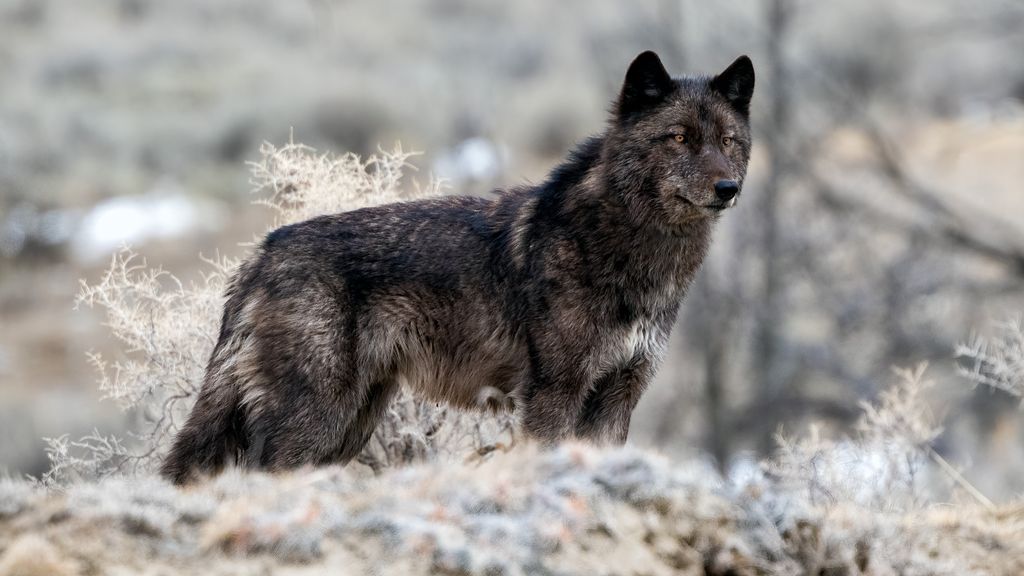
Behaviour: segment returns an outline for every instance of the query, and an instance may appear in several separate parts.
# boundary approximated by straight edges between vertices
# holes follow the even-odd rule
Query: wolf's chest
[[[596,377],[621,367],[639,358],[660,358],[663,354],[668,335],[663,328],[651,317],[640,317],[628,324],[606,331],[593,350],[593,354],[590,364],[592,377]]]
[[[649,318],[642,318],[633,322],[620,338],[619,353],[621,360],[627,361],[636,356],[649,354],[657,349],[661,344],[661,334],[657,325]]]

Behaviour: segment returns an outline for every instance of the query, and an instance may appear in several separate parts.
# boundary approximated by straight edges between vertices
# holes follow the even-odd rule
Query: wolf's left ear
[[[620,118],[626,118],[637,112],[642,111],[662,101],[674,88],[673,82],[657,54],[652,51],[645,51],[637,56],[629,66],[618,102],[617,109]]]
[[[743,55],[738,58],[725,70],[712,79],[711,87],[725,97],[736,110],[745,116],[749,115],[749,107],[755,81],[755,75],[753,65],[749,57]]]

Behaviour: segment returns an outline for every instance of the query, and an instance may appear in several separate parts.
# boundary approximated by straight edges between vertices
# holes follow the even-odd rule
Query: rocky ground
[[[798,490],[783,489],[761,475],[740,485],[725,481],[701,462],[675,463],[636,449],[600,450],[568,445],[547,453],[523,447],[483,462],[423,465],[369,477],[352,470],[326,468],[276,476],[232,472],[181,491],[156,478],[114,478],[51,492],[24,482],[8,480],[0,488],[0,575],[147,574],[298,574],[302,573],[499,575],[534,574],[721,574],[922,575],[951,574],[1020,575],[1024,571],[1024,505],[988,510],[971,506],[948,506],[889,513],[842,503],[813,504]]]

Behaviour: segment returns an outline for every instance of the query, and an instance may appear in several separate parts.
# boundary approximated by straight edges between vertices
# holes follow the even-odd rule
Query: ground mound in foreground
[[[479,463],[421,465],[370,478],[337,467],[277,475],[229,473],[181,491],[154,477],[112,478],[49,492],[22,482],[6,480],[0,487],[0,575],[309,573],[372,574],[525,575],[811,574],[834,575],[877,574],[1024,574],[1024,505],[991,511],[969,507],[935,507],[909,513],[881,512],[843,503],[813,505],[796,490],[773,490],[766,481],[739,487],[722,482],[710,467],[698,462],[676,463],[637,449],[602,450],[569,445],[547,453],[525,448]]]

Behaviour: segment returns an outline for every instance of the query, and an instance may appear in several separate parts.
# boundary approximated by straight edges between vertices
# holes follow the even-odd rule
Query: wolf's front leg
[[[626,441],[632,412],[655,373],[654,361],[644,355],[638,355],[598,380],[587,397],[575,423],[575,434],[578,438],[600,443],[622,444]]]
[[[565,346],[549,346],[539,347],[531,353],[532,372],[530,380],[522,391],[518,409],[522,410],[521,423],[526,434],[546,444],[552,444],[573,437],[576,420],[583,407],[590,384],[590,377],[586,366],[572,360],[586,356],[580,350],[570,350]]]

